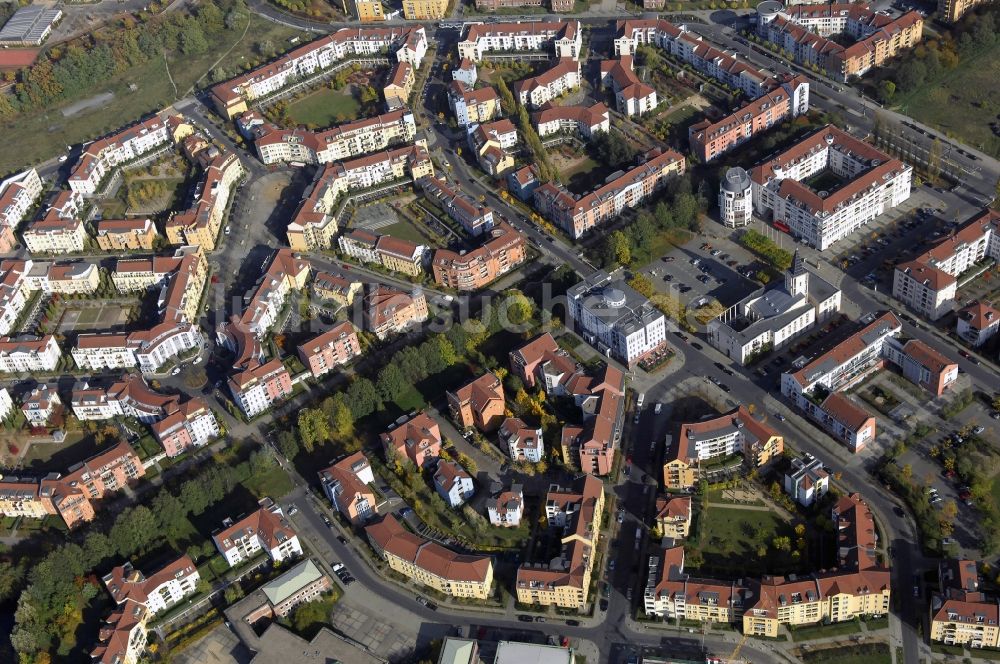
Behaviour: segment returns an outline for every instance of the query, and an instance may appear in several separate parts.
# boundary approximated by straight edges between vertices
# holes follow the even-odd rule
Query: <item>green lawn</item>
[[[419,227],[413,222],[407,219],[402,219],[396,223],[380,228],[377,232],[420,244],[428,244],[429,238],[424,235]]]
[[[288,110],[288,115],[296,124],[311,125],[324,128],[356,118],[360,115],[361,105],[352,95],[353,85],[338,91],[324,87],[289,105]]]
[[[802,661],[808,664],[818,664],[822,662],[829,662],[835,664],[889,664],[892,660],[891,653],[888,645],[884,643],[870,643],[839,648],[831,648],[804,653],[801,657]]]
[[[848,622],[829,624],[831,625],[817,625],[804,627],[800,627],[790,630],[793,641],[797,642],[837,636],[843,636],[861,633],[861,629],[859,625],[856,621],[848,621]]]
[[[258,498],[267,497],[277,500],[288,493],[293,489],[293,485],[292,481],[286,472],[280,466],[276,466],[265,474],[247,481],[245,487]]]
[[[788,570],[789,563],[784,554],[773,551],[772,543],[776,537],[790,537],[793,543],[795,538],[792,526],[770,511],[754,510],[736,507],[713,506],[702,509],[699,514],[698,541],[690,543],[692,550],[700,551],[706,570],[711,572],[740,571],[748,573],[781,573]],[[767,547],[767,556],[758,556],[758,548]]]
[[[21,116],[0,125],[0,132],[4,137],[4,149],[0,155],[0,175],[51,158],[65,151],[65,146],[93,139],[131,123],[150,113],[170,106],[176,99],[162,57],[129,69],[105,84],[76,99],[68,100],[65,105]],[[169,68],[181,98],[203,76],[217,59],[239,40],[242,30],[227,34],[227,41],[210,41],[208,52],[196,56],[172,53],[168,55]],[[267,40],[281,48],[288,46],[288,40],[294,36],[305,37],[304,33],[253,15],[247,35],[226,58],[226,62],[248,66],[263,63],[255,48],[257,44]],[[62,115],[61,108],[103,92],[112,92],[115,98],[105,104],[84,110],[68,118]],[[198,87],[206,87],[212,83],[207,79],[198,83]],[[138,87],[134,92],[129,89],[130,83]]]
[[[1000,155],[1000,138],[994,135],[989,125],[996,120],[997,109],[1000,105],[1000,88],[995,84],[1000,78],[1000,43],[974,57],[962,59],[957,69],[946,71],[939,80],[931,81],[915,92],[896,100],[896,105],[901,111],[919,121],[938,128],[947,134],[955,137],[994,156]]]

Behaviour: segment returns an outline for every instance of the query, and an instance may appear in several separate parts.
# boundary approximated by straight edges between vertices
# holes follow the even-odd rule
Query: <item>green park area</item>
[[[190,95],[193,90],[206,87],[263,63],[289,48],[289,39],[306,37],[300,31],[269,21],[220,1],[201,5],[198,16],[171,12],[172,30],[163,29],[165,17],[159,16],[127,28],[121,21],[115,21],[88,36],[98,45],[87,43],[82,51],[63,56],[51,66],[44,57],[25,76],[24,94],[16,98],[0,93],[0,132],[4,137],[4,149],[0,157],[0,175],[64,154],[67,145],[78,144],[112,132]],[[107,62],[118,57],[128,60],[111,67]]]
[[[361,113],[361,105],[353,93],[354,86],[347,86],[339,90],[323,87],[289,104],[287,110],[287,116],[294,124],[321,127],[328,127],[358,118]]]
[[[728,574],[735,573],[752,574],[781,573],[798,569],[799,555],[794,549],[796,542],[796,533],[791,524],[767,507],[743,507],[701,502],[695,516],[695,524],[687,547],[687,560],[691,567],[712,574]]]
[[[930,80],[922,86],[904,97],[897,97],[894,104],[900,111],[927,125],[938,128],[945,133],[995,156],[1000,154],[1000,137],[990,128],[998,123],[997,110],[1000,106],[1000,91],[996,84],[1000,77],[1000,42],[962,60],[957,68],[936,79]]]

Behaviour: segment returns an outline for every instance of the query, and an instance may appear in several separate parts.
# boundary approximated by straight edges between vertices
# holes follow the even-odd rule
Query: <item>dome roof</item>
[[[742,194],[746,189],[750,187],[750,178],[747,172],[741,167],[729,168],[721,183],[721,187],[724,191],[736,194]]]

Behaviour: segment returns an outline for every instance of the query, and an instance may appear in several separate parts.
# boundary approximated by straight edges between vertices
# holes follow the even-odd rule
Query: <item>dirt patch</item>
[[[61,113],[64,117],[68,118],[86,110],[105,107],[114,97],[114,94],[110,92],[105,92],[80,101],[61,109]]]

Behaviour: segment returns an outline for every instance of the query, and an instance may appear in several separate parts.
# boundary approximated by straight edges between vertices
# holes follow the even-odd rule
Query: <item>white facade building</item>
[[[743,364],[757,354],[782,348],[802,334],[840,311],[842,294],[840,290],[807,268],[804,260],[796,251],[791,268],[786,272],[784,287],[762,289],[741,300],[708,323],[708,339],[713,346],[738,363]]]
[[[509,491],[501,492],[495,499],[490,501],[487,506],[487,512],[491,525],[503,527],[516,527],[520,525],[523,512],[523,494],[521,485],[513,483]]]
[[[450,507],[458,508],[474,495],[474,485],[472,477],[460,466],[456,462],[442,460],[438,462],[434,477],[434,485],[438,493]]]
[[[218,550],[223,554],[230,566],[234,567],[264,551],[273,562],[280,562],[294,557],[301,556],[303,552],[296,533],[281,511],[280,507],[265,497],[261,502],[261,508],[248,516],[234,523],[227,518],[223,530],[213,535],[213,540]]]
[[[827,493],[829,489],[829,475],[824,469],[822,461],[806,453],[804,458],[793,458],[791,462],[791,468],[784,476],[784,490],[796,501],[807,508]]]
[[[29,337],[12,338],[8,337],[0,337],[0,372],[11,373],[22,373],[48,371],[54,371],[61,356],[60,348],[51,334],[41,338]]]
[[[720,183],[720,189],[718,199],[721,220],[726,227],[733,228],[746,226],[751,222],[753,209],[752,196],[752,187],[750,177],[744,169],[737,167],[729,169]]]
[[[882,214],[900,205],[910,197],[912,167],[888,155],[832,125],[828,125],[771,159],[755,167],[751,173],[753,202],[756,213],[762,217],[770,216],[776,227],[800,236],[812,246],[821,251],[828,249],[836,242],[847,237]],[[835,188],[817,190],[803,182],[817,176],[831,179]]]
[[[610,275],[604,271],[597,271],[567,291],[569,322],[583,335],[585,339],[603,353],[614,357],[630,365],[653,350],[662,346],[666,341],[665,316],[645,298],[618,278]]]

